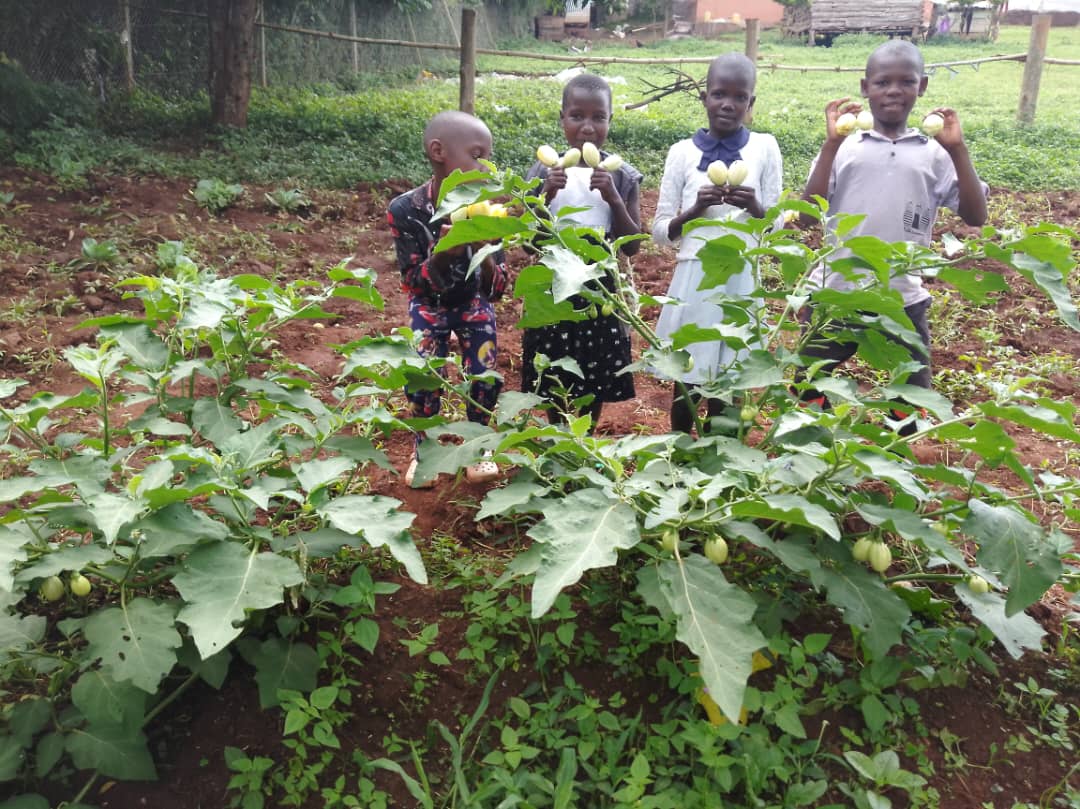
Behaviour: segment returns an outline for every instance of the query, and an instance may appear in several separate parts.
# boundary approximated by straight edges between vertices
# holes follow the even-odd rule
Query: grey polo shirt
[[[904,241],[929,246],[939,206],[956,211],[959,204],[958,179],[951,157],[935,139],[928,138],[915,129],[910,129],[895,142],[873,130],[861,132],[846,139],[837,152],[829,182],[828,194],[829,210],[834,213],[865,214],[865,219],[844,236],[871,235],[888,242]],[[918,275],[905,273],[892,278],[889,285],[901,294],[906,307],[930,297]],[[858,285],[823,265],[814,269],[809,280],[812,287],[851,289]],[[835,226],[835,217],[830,217],[827,224],[830,233]],[[851,255],[846,251],[838,251],[833,258]],[[982,183],[984,195],[988,190],[987,184]],[[830,235],[830,241],[835,244],[838,239]]]

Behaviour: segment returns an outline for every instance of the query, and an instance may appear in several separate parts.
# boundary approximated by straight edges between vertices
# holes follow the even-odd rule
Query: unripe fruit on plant
[[[612,154],[600,162],[599,167],[600,168],[610,172],[616,172],[623,164],[623,159],[618,155]]]
[[[591,142],[585,142],[582,147],[581,154],[584,161],[589,167],[595,168],[599,166],[601,160],[601,156],[598,148]]]
[[[728,175],[728,170],[726,165],[723,161],[717,160],[709,164],[706,171],[708,178],[716,185],[723,185],[727,183]]]
[[[54,602],[60,599],[64,593],[64,585],[62,581],[59,577],[54,575],[47,578],[42,582],[40,589],[41,596],[47,601]]]
[[[847,136],[853,132],[857,125],[857,119],[855,115],[850,113],[844,113],[837,118],[835,125],[835,129],[838,134],[842,136]]]
[[[748,175],[749,170],[747,164],[741,160],[735,160],[728,166],[727,177],[728,185],[735,186],[741,185]]]
[[[856,126],[862,130],[869,130],[873,128],[874,124],[874,118],[872,113],[868,110],[861,110],[856,117]]]
[[[852,549],[852,556],[857,561],[864,562],[868,561],[870,550],[873,544],[872,540],[868,537],[863,536],[856,541]]]
[[[943,118],[940,114],[934,113],[929,113],[923,120],[921,126],[922,131],[929,137],[935,137],[943,128],[945,123]]]
[[[758,412],[758,408],[752,404],[749,403],[742,406],[739,415],[740,420],[744,422],[754,422]]]
[[[79,573],[75,573],[70,579],[69,584],[72,593],[78,597],[85,597],[91,592],[91,583],[86,577]]]
[[[882,573],[886,571],[892,562],[892,556],[891,551],[885,543],[881,542],[874,542],[869,550],[868,556],[868,560],[870,567],[877,572]]]
[[[718,565],[722,564],[728,559],[729,553],[729,548],[726,541],[723,537],[717,536],[707,540],[704,546],[704,555],[711,561]]]
[[[567,168],[577,166],[581,159],[582,154],[580,150],[575,148],[568,149],[559,162],[560,167]]]
[[[669,553],[674,553],[678,542],[678,531],[674,528],[669,528],[664,531],[660,541],[660,547],[665,551]]]
[[[783,212],[783,221],[784,225],[794,224],[799,219],[799,212],[795,210],[790,209]]]
[[[601,310],[601,314],[606,317],[611,316],[614,312],[615,308],[613,302],[607,301],[602,305]]]
[[[973,575],[968,578],[967,583],[968,586],[971,591],[977,594],[984,594],[990,591],[990,585],[982,576]]]
[[[591,304],[586,311],[587,317],[591,319],[595,319],[599,313],[599,309],[595,304]]]
[[[692,355],[688,354],[684,362],[683,367],[684,371],[689,372],[693,370],[695,362],[694,363],[694,358]]]
[[[556,150],[549,145],[545,144],[538,147],[536,154],[538,160],[544,165],[548,167],[553,167],[557,165],[559,161],[559,156]]]

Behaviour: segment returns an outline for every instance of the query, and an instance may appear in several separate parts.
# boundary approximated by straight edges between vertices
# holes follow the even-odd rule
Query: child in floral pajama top
[[[463,245],[435,254],[435,244],[450,226],[446,219],[432,221],[442,181],[455,170],[467,171],[484,169],[478,159],[490,157],[492,142],[490,131],[479,119],[462,112],[446,112],[436,115],[425,128],[424,143],[434,174],[428,182],[394,199],[389,206],[388,219],[401,272],[402,287],[409,297],[410,328],[421,335],[418,349],[421,356],[448,357],[450,334],[456,334],[461,347],[464,370],[472,376],[495,370],[497,351],[496,317],[492,303],[503,295],[507,282],[505,256],[501,250],[487,257],[472,275],[467,273],[475,246]],[[466,413],[469,421],[488,423],[501,387],[500,381],[473,381]],[[414,417],[436,416],[440,408],[442,390],[405,390]],[[491,461],[469,467],[470,480],[494,477]],[[411,485],[416,465],[415,456],[405,479]]]

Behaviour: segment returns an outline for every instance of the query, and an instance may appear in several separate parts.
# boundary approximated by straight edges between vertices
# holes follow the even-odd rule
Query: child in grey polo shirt
[[[929,246],[939,206],[952,209],[969,225],[980,226],[987,220],[986,187],[974,170],[956,112],[948,107],[933,110],[945,120],[942,130],[933,139],[908,126],[908,118],[918,98],[924,94],[928,83],[920,50],[910,42],[892,39],[875,49],[868,59],[860,90],[874,118],[874,128],[846,137],[837,131],[837,120],[843,112],[860,112],[861,105],[846,98],[831,101],[826,107],[827,137],[814,163],[802,198],[811,202],[816,195],[828,199],[830,212],[866,215],[849,235],[872,235],[888,242],[905,241]],[[901,274],[890,279],[890,286],[902,296],[906,312],[921,337],[923,345],[905,345],[922,368],[910,375],[907,383],[931,388],[929,311],[930,297],[917,274]],[[811,360],[827,359],[824,369],[828,374],[857,351],[855,343],[814,341],[802,354]],[[859,285],[824,265],[815,269],[810,278],[812,288],[850,289]],[[802,398],[826,406],[824,396],[814,391]],[[900,434],[915,432],[914,422],[906,422]],[[908,415],[902,411],[893,414],[903,419]]]

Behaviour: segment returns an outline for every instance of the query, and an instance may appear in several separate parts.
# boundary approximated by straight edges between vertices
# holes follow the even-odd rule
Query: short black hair
[[[731,76],[744,79],[752,90],[756,85],[756,64],[743,53],[735,52],[730,52],[714,58],[709,66],[706,78],[706,86],[713,77],[723,72]]]
[[[464,133],[477,128],[487,129],[487,125],[477,117],[465,112],[456,110],[449,110],[438,113],[429,120],[425,128],[423,136],[425,151],[433,140],[447,141],[452,139],[455,134]]]
[[[890,39],[877,47],[873,50],[867,60],[865,72],[868,76],[874,63],[886,60],[904,59],[909,60],[915,65],[920,76],[924,75],[924,59],[920,50],[915,44],[907,40],[897,39]]]
[[[562,97],[562,105],[564,109],[571,93],[576,90],[583,90],[590,93],[602,94],[607,97],[609,109],[612,105],[612,92],[609,84],[599,75],[587,73],[581,73],[569,80],[564,87]]]

